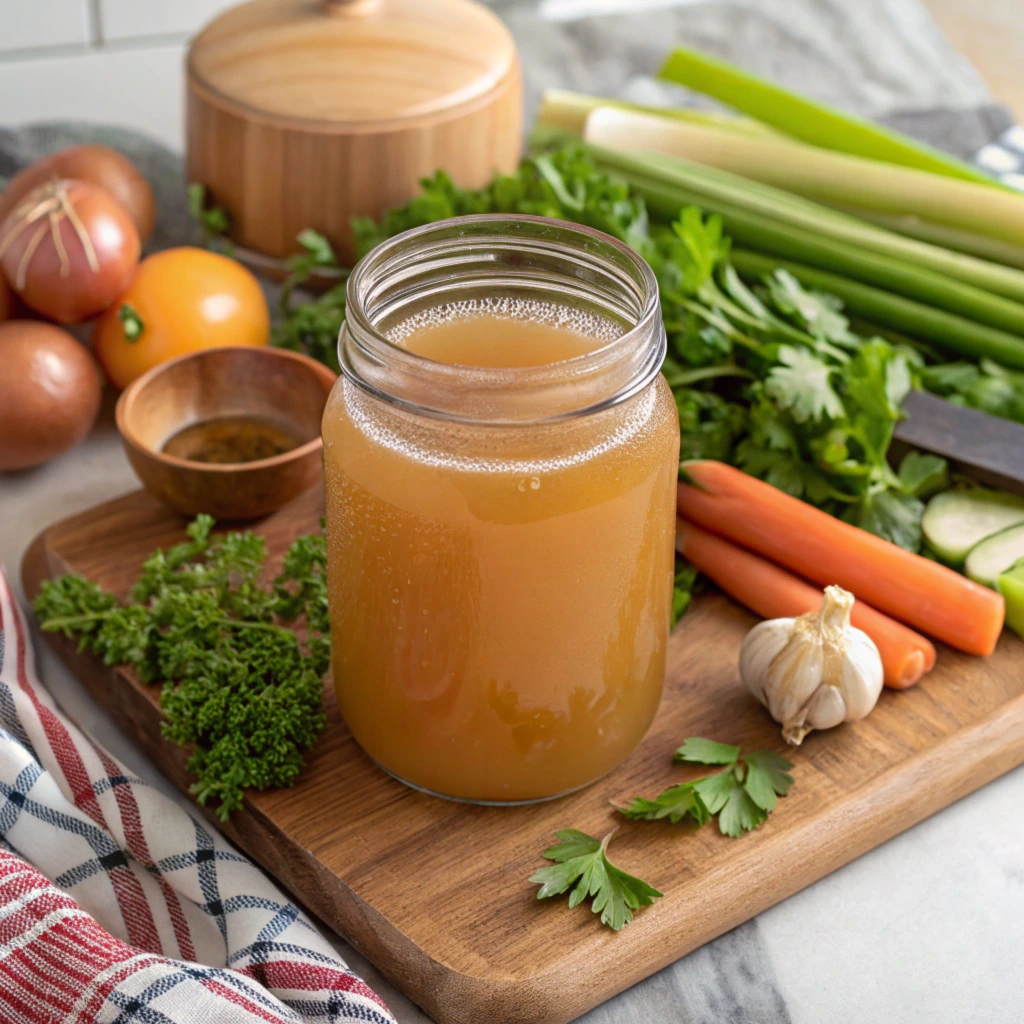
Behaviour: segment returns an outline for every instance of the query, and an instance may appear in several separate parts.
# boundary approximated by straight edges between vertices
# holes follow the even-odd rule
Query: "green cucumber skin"
[[[1024,562],[1019,562],[998,577],[998,589],[1005,599],[1006,605],[1006,625],[1012,629],[1019,635],[1024,637]]]
[[[929,501],[922,519],[922,530],[927,544],[943,562],[957,568],[962,567],[971,550],[995,534],[1024,522],[1024,499],[1007,493],[979,488],[975,490],[948,491],[936,496]],[[957,525],[955,529],[948,529],[951,518]]]
[[[998,579],[1024,557],[1024,523],[1019,523],[991,535],[983,540],[970,551],[965,562],[965,574],[976,582],[994,589],[998,589]]]

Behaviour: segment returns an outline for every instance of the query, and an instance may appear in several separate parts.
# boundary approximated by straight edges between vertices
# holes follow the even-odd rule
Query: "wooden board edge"
[[[507,1024],[564,1024],[818,880],[1024,762],[1024,694],[985,717],[875,777],[870,793],[853,790],[806,827],[750,846],[745,858],[752,863],[769,858],[774,870],[755,900],[737,898],[732,879],[745,863],[734,861],[702,879],[717,912],[680,943],[677,925],[666,916],[661,924],[658,905],[648,909],[642,944],[662,951],[637,969],[636,949],[642,938],[633,939],[628,929],[613,939],[617,946],[599,987],[571,986],[563,964],[532,978],[475,976],[438,962],[339,879],[345,893],[331,892],[332,873],[310,853],[285,853],[269,836],[261,808],[246,800],[249,817],[221,823],[205,808],[196,807],[305,906],[346,939],[391,981],[441,1024],[479,1024],[479,1020],[500,1019]],[[98,669],[94,657],[78,652],[75,642],[59,634],[45,634],[45,638],[86,689],[182,792],[188,792],[187,751],[162,739],[144,696],[115,668]],[[23,558],[21,576],[29,600],[54,570],[45,529],[32,543]],[[128,690],[128,699],[114,702],[104,699],[115,685]],[[825,841],[811,844],[810,834],[820,829]],[[309,892],[322,893],[322,901],[309,902]],[[940,778],[943,785],[926,785]],[[979,762],[976,751],[986,751]]]

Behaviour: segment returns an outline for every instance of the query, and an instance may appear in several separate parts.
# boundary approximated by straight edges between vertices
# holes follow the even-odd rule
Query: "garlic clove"
[[[843,673],[841,685],[845,696],[847,721],[855,721],[865,718],[876,705],[883,688],[884,670],[878,650],[873,641],[865,634],[855,630],[858,635],[852,637],[842,668]]]
[[[805,642],[794,637],[773,663],[771,670],[771,682],[768,689],[769,697],[768,707],[776,721],[787,722],[796,718],[820,686],[824,667],[823,651],[820,644]]]
[[[765,687],[773,661],[788,644],[794,619],[777,619],[764,621],[754,626],[746,635],[741,648],[740,671],[743,681],[762,704],[769,706],[770,702]]]
[[[808,703],[806,711],[806,721],[812,729],[828,729],[843,723],[847,718],[847,703],[845,695],[839,687],[832,685],[822,685],[816,691]]]

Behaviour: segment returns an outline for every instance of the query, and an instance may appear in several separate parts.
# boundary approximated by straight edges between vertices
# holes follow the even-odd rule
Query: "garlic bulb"
[[[854,596],[836,585],[825,587],[821,609],[798,617],[767,620],[753,627],[744,639],[740,655],[740,674],[744,683],[783,727],[783,736],[789,744],[799,745],[810,730],[827,728],[866,717],[877,703],[883,684],[883,668],[878,649],[868,635],[850,624]]]

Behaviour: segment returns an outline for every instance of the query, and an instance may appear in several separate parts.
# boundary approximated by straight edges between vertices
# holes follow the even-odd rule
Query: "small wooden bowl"
[[[134,381],[122,394],[116,407],[116,421],[128,459],[145,487],[162,502],[189,516],[207,512],[218,519],[252,519],[269,514],[317,483],[322,474],[321,416],[336,377],[330,369],[307,356],[275,348],[230,347],[195,352],[162,364]],[[185,427],[224,416],[255,416],[274,420],[305,441],[297,447],[274,457],[243,463],[217,464],[192,461],[167,454],[162,449],[169,439]]]

